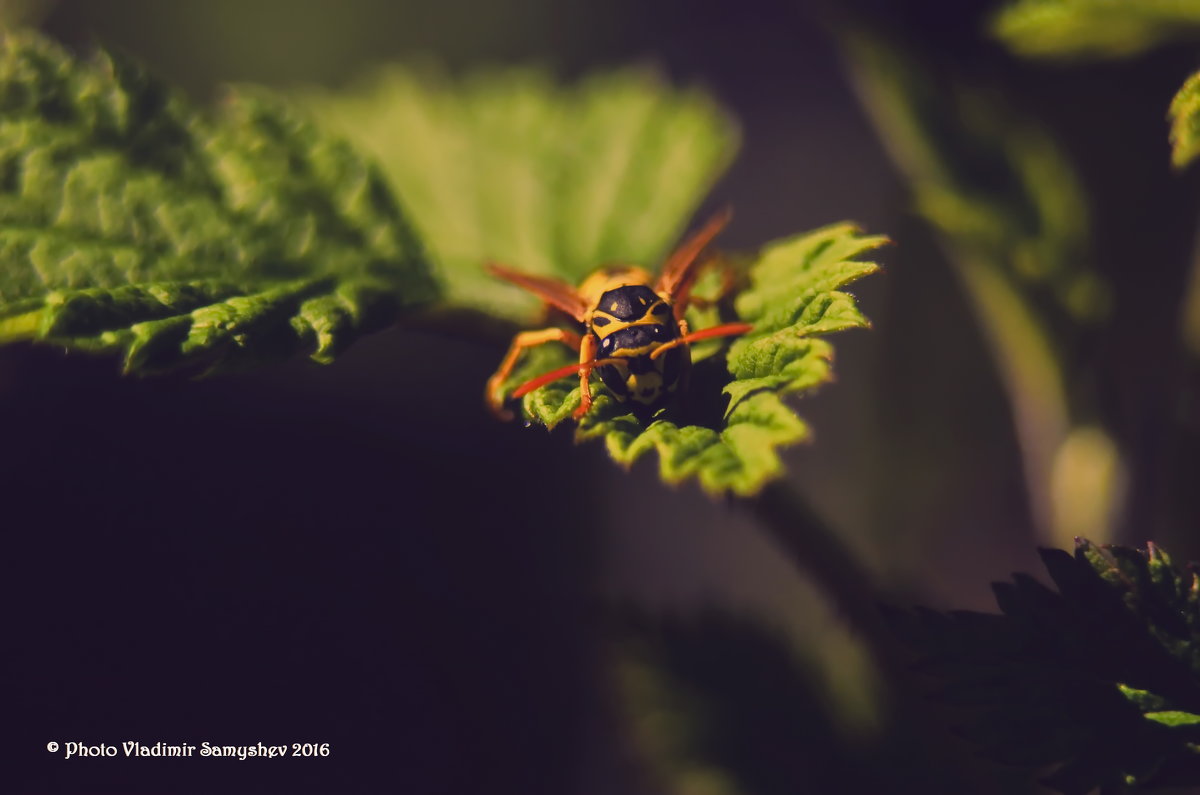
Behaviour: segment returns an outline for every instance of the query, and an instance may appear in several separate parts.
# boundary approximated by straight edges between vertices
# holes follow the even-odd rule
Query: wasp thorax
[[[657,303],[666,308],[665,302],[646,285],[626,285],[603,292],[596,306],[597,312],[605,314],[616,320],[629,322],[645,317]]]
[[[621,349],[638,348],[658,342],[664,342],[677,336],[677,329],[669,304],[646,285],[634,284],[613,288],[602,293],[591,313],[589,326],[602,344],[607,342],[606,353]]]

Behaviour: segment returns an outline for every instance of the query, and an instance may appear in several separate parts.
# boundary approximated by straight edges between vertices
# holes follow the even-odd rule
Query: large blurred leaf
[[[1200,581],[1190,568],[1181,572],[1160,549],[1101,548],[1080,540],[1074,557],[1056,549],[1041,552],[1057,592],[1022,574],[1011,583],[994,585],[1001,615],[960,612],[945,614],[929,611],[894,614],[894,626],[919,654],[934,697],[954,707],[960,728],[989,758],[1036,773],[1056,764],[1048,783],[1064,793],[1084,793],[1096,788],[1131,784],[1200,786],[1200,610]]]
[[[1104,315],[1105,289],[1092,269],[1088,205],[1084,191],[1065,154],[1038,121],[1020,115],[996,92],[928,67],[894,43],[877,36],[850,36],[845,39],[851,74],[865,106],[893,160],[908,179],[919,212],[963,255],[1005,275],[1015,289],[1044,289],[1062,311],[1082,321]]]
[[[0,342],[24,338],[91,350],[124,352],[126,370],[142,372],[201,366],[222,367],[303,350],[325,362],[361,334],[393,322],[406,308],[430,301],[437,293],[417,243],[379,175],[345,144],[320,133],[273,98],[245,91],[229,96],[216,123],[202,118],[178,96],[126,60],[104,54],[87,65],[33,34],[3,35],[0,48]]]
[[[1001,96],[941,71],[926,68],[914,57],[880,36],[849,36],[845,48],[857,89],[887,149],[909,182],[918,211],[936,231],[980,321],[1009,394],[1034,516],[1046,538],[1069,544],[1069,529],[1079,526],[1069,504],[1054,505],[1050,485],[1072,432],[1064,366],[1053,330],[1073,330],[1106,317],[1109,291],[1092,266],[1087,205],[1082,188],[1062,151],[1038,123],[1009,109]],[[1107,501],[1103,510],[1090,512],[1103,522],[1089,531],[1103,538],[1115,509],[1116,491],[1098,497]]]
[[[1136,54],[1167,40],[1200,37],[1200,3],[1196,0],[1017,0],[998,12],[992,23],[993,32],[1013,50],[1022,55],[1038,57],[1121,57]]]
[[[647,452],[658,451],[661,479],[672,484],[694,476],[710,492],[754,493],[783,470],[777,449],[807,439],[810,430],[781,399],[784,395],[811,390],[831,379],[832,346],[821,337],[831,332],[868,325],[851,295],[837,289],[878,269],[876,265],[857,258],[887,242],[884,237],[860,235],[852,225],[841,224],[768,244],[750,267],[751,286],[736,298],[737,318],[754,324],[753,330],[730,347],[724,369],[718,356],[698,365],[686,401],[699,405],[687,414],[661,414],[647,425],[604,391],[598,395],[592,409],[579,421],[577,440],[604,438],[611,457],[628,466]],[[581,400],[577,379],[565,379],[536,390],[523,399],[527,415],[550,428],[569,417]],[[545,371],[569,364],[570,356],[560,347],[544,346],[517,368],[509,382],[509,389]],[[722,412],[718,399],[721,391],[730,397]],[[704,406],[718,408],[704,418]]]
[[[629,70],[598,74],[572,86],[558,86],[543,71],[502,69],[454,82],[431,72],[392,67],[381,70],[343,93],[309,91],[297,95],[324,125],[344,135],[378,159],[442,271],[449,302],[519,321],[534,320],[540,305],[532,296],[487,275],[482,266],[489,261],[507,264],[527,273],[552,274],[574,284],[604,263],[654,264],[664,256],[717,176],[722,173],[736,152],[738,136],[733,122],[702,92],[674,90],[648,71]]]
[[[887,715],[873,730],[849,726],[814,661],[781,636],[750,619],[713,611],[688,619],[623,615],[612,633],[611,666],[618,714],[628,728],[631,745],[651,778],[649,791],[708,795],[884,792],[961,793],[982,791],[939,746],[937,739],[922,733],[919,722],[904,714]],[[842,665],[854,668],[849,658]]]

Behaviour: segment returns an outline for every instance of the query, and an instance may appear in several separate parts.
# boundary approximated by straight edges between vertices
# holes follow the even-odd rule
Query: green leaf
[[[1172,163],[1177,168],[1183,168],[1191,163],[1200,152],[1200,71],[1190,76],[1172,100],[1168,114],[1171,123],[1170,138],[1172,149]]]
[[[181,368],[225,368],[304,351],[317,361],[328,361],[360,335],[393,322],[402,312],[433,299],[437,292],[419,246],[378,173],[345,143],[320,133],[277,99],[256,91],[233,92],[215,122],[201,116],[175,93],[126,60],[103,54],[84,64],[35,34],[5,34],[0,47],[0,342],[27,339],[91,351],[124,353],[126,371],[146,373]]]
[[[1200,37],[1200,3],[1195,0],[1018,0],[1000,11],[992,21],[992,33],[1015,52],[1024,56],[1077,58],[1124,57],[1140,53],[1165,41]]]
[[[1163,724],[1170,727],[1183,726],[1190,726],[1200,724],[1200,715],[1176,710],[1167,710],[1169,711],[1151,712],[1145,713],[1144,717],[1148,720]]]
[[[509,70],[453,81],[432,72],[390,66],[341,93],[310,91],[297,95],[322,121],[374,155],[407,206],[447,284],[447,303],[527,324],[541,319],[542,308],[537,298],[487,275],[482,266],[490,261],[577,284],[603,264],[634,263],[653,270],[674,244],[707,189],[731,160],[738,140],[734,123],[703,92],[674,90],[645,70],[628,70],[596,75],[573,86],[559,86],[537,70]],[[658,451],[662,478],[672,484],[694,477],[710,492],[753,493],[782,470],[777,448],[807,438],[810,430],[779,399],[782,394],[807,390],[829,379],[830,346],[814,335],[867,324],[850,297],[835,288],[874,270],[874,264],[848,261],[881,243],[883,238],[858,237],[845,224],[772,246],[754,270],[755,286],[739,299],[738,311],[759,324],[754,333],[731,348],[728,371],[721,367],[719,342],[697,345],[687,415],[661,414],[647,426],[594,382],[598,400],[578,425],[578,440],[603,438],[612,457],[627,466],[650,451]],[[569,418],[579,403],[578,384],[564,378],[524,397],[526,413],[550,428]],[[571,354],[561,346],[549,345],[527,352],[507,388],[570,362]],[[688,312],[696,329],[719,323],[716,310]],[[727,410],[721,404],[723,387],[730,398]]]
[[[695,366],[686,401],[697,406],[681,413],[662,412],[646,425],[597,385],[598,395],[592,409],[578,422],[577,441],[603,438],[614,461],[628,466],[650,451],[658,452],[661,479],[672,484],[695,477],[709,493],[753,494],[783,471],[778,449],[808,439],[810,430],[781,399],[784,395],[811,390],[831,379],[832,346],[820,336],[838,330],[869,325],[849,295],[837,289],[878,269],[876,264],[855,259],[887,242],[885,237],[860,235],[852,225],[840,224],[768,244],[749,269],[750,287],[736,298],[736,318],[756,324],[753,330],[730,346],[723,369],[717,356]],[[580,401],[577,380],[564,379],[532,392],[523,399],[527,416],[551,428],[569,417]],[[571,362],[567,351],[546,346],[526,358],[509,379],[509,390],[539,374]],[[720,409],[720,392],[729,396],[726,408]]]
[[[500,262],[528,273],[554,275],[574,284],[604,263],[657,263],[677,239],[694,209],[737,151],[736,125],[702,91],[672,89],[652,72],[632,69],[594,75],[575,85],[561,86],[539,70],[501,70],[454,81],[429,70],[422,72],[395,66],[382,69],[342,92],[307,91],[296,95],[328,128],[346,136],[377,159],[428,246],[447,287],[446,302],[519,322],[532,322],[540,313],[539,300],[484,273],[485,262]]]
[[[1167,703],[1159,696],[1148,691],[1130,687],[1124,684],[1118,683],[1117,688],[1124,697],[1138,707],[1142,712],[1147,714],[1156,710],[1163,710]]]
[[[958,705],[959,731],[976,742],[983,754],[997,761],[1024,767],[1031,773],[1058,766],[1047,782],[1064,793],[1079,793],[1133,782],[1150,786],[1200,786],[1200,761],[1195,753],[1200,735],[1200,589],[1195,572],[1177,568],[1159,548],[1100,547],[1080,540],[1074,556],[1057,550],[1043,550],[1042,558],[1058,590],[1051,589],[1024,575],[994,586],[1002,615],[924,611],[893,614],[892,625],[917,653],[932,697]]]

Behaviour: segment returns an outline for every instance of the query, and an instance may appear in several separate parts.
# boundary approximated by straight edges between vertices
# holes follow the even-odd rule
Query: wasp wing
[[[549,304],[565,312],[579,322],[583,322],[589,307],[574,287],[565,282],[552,278],[522,273],[494,263],[489,263],[485,267],[491,274],[533,293]]]
[[[728,224],[732,217],[732,208],[726,207],[710,218],[702,227],[687,238],[669,257],[663,265],[654,289],[675,307],[677,316],[681,316],[686,307],[688,295],[699,273],[699,267],[704,261],[699,256],[716,235]]]

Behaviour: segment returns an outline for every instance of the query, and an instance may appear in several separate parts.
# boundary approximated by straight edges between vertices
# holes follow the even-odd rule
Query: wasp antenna
[[[578,374],[580,368],[580,364],[572,364],[546,373],[528,381],[518,387],[512,394],[512,398],[519,398],[543,386],[559,379]]]
[[[608,358],[577,364],[572,364],[545,373],[520,385],[512,394],[512,398],[519,398],[539,388],[562,378],[578,374],[581,368],[588,370],[613,363],[618,359]]]
[[[735,336],[747,333],[754,327],[750,323],[729,323],[693,332],[664,344],[655,349],[649,356],[652,360],[660,357],[666,350],[683,345],[689,345],[694,342],[718,337]]]

